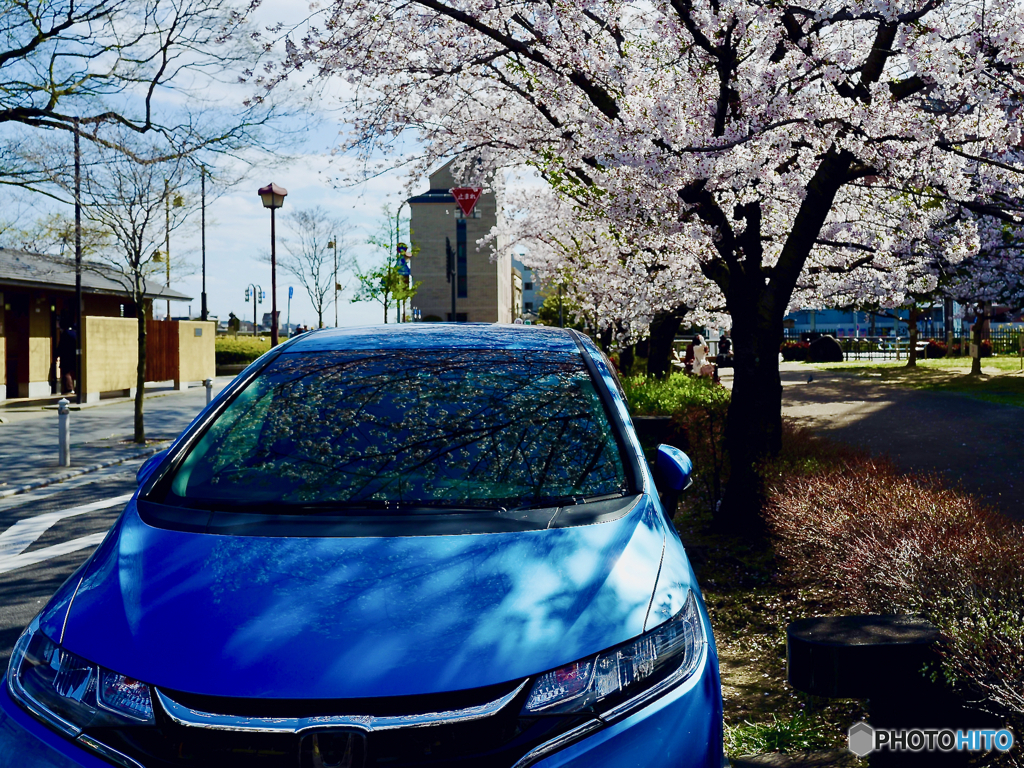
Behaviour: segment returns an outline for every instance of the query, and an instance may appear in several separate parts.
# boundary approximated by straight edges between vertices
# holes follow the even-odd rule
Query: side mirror
[[[137,472],[136,477],[137,485],[140,486],[144,483],[167,454],[166,449],[149,457],[140,467]]]
[[[686,490],[692,483],[693,464],[689,457],[681,450],[672,446],[663,444],[658,446],[654,469],[654,479],[666,510],[670,517],[674,514],[679,494]]]

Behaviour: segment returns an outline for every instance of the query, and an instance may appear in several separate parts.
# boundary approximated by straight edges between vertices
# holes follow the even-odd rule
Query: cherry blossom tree
[[[723,522],[757,526],[757,462],[781,446],[781,394],[777,354],[783,318],[809,268],[836,277],[887,258],[898,272],[907,241],[926,237],[935,224],[935,203],[990,212],[1019,194],[1020,98],[1024,19],[1015,0],[823,0],[769,3],[758,0],[518,0],[331,0],[316,9],[307,26],[288,35],[283,59],[254,78],[265,89],[303,69],[312,80],[336,76],[347,82],[344,111],[353,120],[346,147],[372,163],[409,162],[404,132],[414,132],[422,148],[412,169],[421,173],[445,157],[462,158],[453,168],[469,184],[500,167],[531,166],[558,192],[639,252],[675,254],[681,271],[716,283],[732,321],[736,369],[726,437],[733,472],[723,508]]]
[[[648,358],[648,371],[660,376],[668,372],[672,339],[685,316],[692,324],[721,326],[729,323],[720,312],[725,303],[716,284],[687,267],[688,260],[671,250],[653,251],[623,240],[601,220],[594,220],[567,200],[535,188],[520,188],[505,195],[504,219],[486,243],[502,232],[512,248],[524,248],[523,262],[535,270],[544,285],[561,285],[575,311],[573,319],[592,331],[608,352],[612,346],[627,354],[636,343],[648,337],[659,350]]]

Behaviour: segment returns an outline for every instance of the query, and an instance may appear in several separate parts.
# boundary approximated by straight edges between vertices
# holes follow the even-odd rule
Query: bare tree
[[[134,431],[134,442],[145,443],[143,410],[147,353],[147,296],[152,286],[162,284],[160,254],[168,227],[173,230],[181,226],[195,205],[198,195],[183,196],[184,205],[170,208],[170,217],[166,219],[168,194],[174,195],[195,184],[199,177],[199,169],[186,157],[139,162],[146,157],[166,158],[165,147],[140,139],[132,139],[124,130],[119,137],[118,145],[131,145],[131,155],[110,147],[95,146],[82,180],[83,217],[95,228],[106,234],[107,246],[96,250],[92,260],[83,265],[116,280],[122,287],[125,297],[137,307],[138,335]],[[65,172],[54,179],[65,191],[73,182]]]
[[[350,228],[345,219],[330,216],[328,211],[320,205],[312,208],[294,210],[286,216],[286,223],[291,235],[282,239],[285,252],[278,256],[278,265],[296,279],[305,290],[317,315],[318,327],[324,327],[324,314],[334,301],[336,276],[352,261],[350,254],[352,241],[348,234]],[[269,253],[261,257],[262,261],[270,263]]]
[[[163,138],[162,154],[181,155],[203,150],[229,152],[266,141],[260,130],[277,112],[265,99],[246,103],[239,97],[238,110],[224,109],[222,91],[209,89],[210,84],[233,80],[258,54],[252,31],[233,0],[0,0],[0,127],[4,131],[0,149],[0,184],[15,184],[46,193],[53,171],[48,157],[29,151],[40,127],[69,136],[77,130],[86,141],[133,154],[132,136],[155,134]],[[160,107],[172,93],[177,106],[169,110]]]

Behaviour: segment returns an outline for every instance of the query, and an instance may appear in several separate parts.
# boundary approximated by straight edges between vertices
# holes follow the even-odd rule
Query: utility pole
[[[166,285],[169,290],[170,287],[170,257],[169,244],[170,222],[170,208],[169,181],[165,179],[164,195],[165,197],[165,247]],[[171,318],[170,298],[168,298],[166,302],[166,320],[170,322]]]
[[[334,253],[334,295],[335,317],[335,328],[338,328],[338,290],[339,286],[338,279],[338,268],[337,239],[335,234],[328,244],[328,247],[332,248]]]
[[[81,380],[82,368],[83,322],[82,265],[81,224],[81,180],[80,157],[80,133],[79,118],[74,117],[74,155],[75,253],[76,292],[75,305],[75,321],[77,328],[76,351],[76,364],[75,379],[76,401],[79,405],[82,400],[82,384]]]
[[[446,237],[447,278],[451,285],[451,322],[457,322],[457,316],[456,312],[457,306],[457,267],[455,255],[450,244],[450,238]]]
[[[205,229],[205,179],[206,171],[205,166],[201,166],[201,238],[202,260],[202,282],[201,305],[201,320],[208,321],[208,311],[206,287],[206,252]]]

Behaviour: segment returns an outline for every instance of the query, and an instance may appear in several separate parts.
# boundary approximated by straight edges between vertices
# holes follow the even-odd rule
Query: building
[[[515,305],[512,255],[501,237],[497,243],[498,258],[492,261],[490,246],[478,250],[477,241],[486,236],[497,223],[500,212],[495,193],[481,194],[470,218],[464,217],[450,190],[456,186],[449,163],[430,175],[428,192],[410,198],[412,253],[410,268],[413,281],[422,281],[412,303],[425,321],[492,322],[510,323],[514,318],[513,309]],[[447,278],[446,242],[455,256],[456,275],[453,317],[452,285]]]
[[[18,250],[0,248],[0,389],[0,400],[7,398],[46,397],[57,392],[55,353],[61,332],[62,320],[69,323],[75,314],[75,266],[73,260],[30,253]],[[128,319],[137,318],[138,307],[126,299],[122,288],[111,271],[92,265],[82,273],[84,317]],[[176,301],[190,301],[190,297],[155,283],[147,294],[144,310],[152,319],[152,299],[168,299]],[[100,360],[100,337],[94,337],[94,360]],[[134,337],[130,330],[116,343],[131,342]],[[92,327],[97,330],[103,324],[98,321]],[[115,327],[118,323],[106,323],[104,327]]]
[[[802,309],[789,313],[785,319],[787,329],[794,335],[805,333],[825,333],[839,338],[846,337],[905,336],[909,333],[908,326],[909,309],[899,308],[872,312],[836,309]],[[944,336],[946,332],[946,320],[950,320],[951,332],[960,333],[962,321],[957,316],[960,306],[950,301],[946,309],[941,303],[929,309],[922,309],[918,321],[919,332],[924,336]]]
[[[537,278],[535,272],[517,259],[513,259],[513,266],[522,274],[522,300],[520,312],[520,316],[531,315],[536,315],[545,298],[539,293],[542,287]]]

